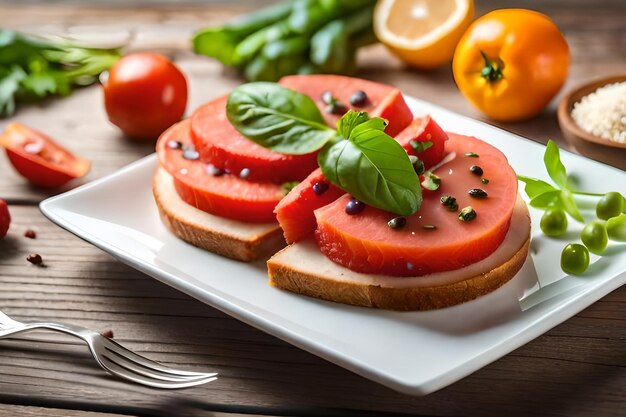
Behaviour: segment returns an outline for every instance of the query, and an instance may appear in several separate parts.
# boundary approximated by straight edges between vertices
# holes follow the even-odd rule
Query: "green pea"
[[[603,221],[593,221],[584,227],[581,233],[581,239],[583,243],[592,253],[599,254],[603,253],[608,244],[608,238],[607,229]]]
[[[596,214],[599,219],[607,220],[610,218],[617,216],[621,213],[626,209],[623,205],[624,203],[624,197],[620,193],[616,192],[608,192],[601,197],[597,204],[596,209]]]
[[[540,227],[543,233],[548,236],[559,236],[563,235],[566,231],[568,222],[567,217],[564,211],[560,209],[550,208],[543,214],[540,223]]]
[[[578,275],[585,272],[589,265],[589,252],[586,247],[580,244],[574,244],[570,243],[564,248],[561,255],[561,267],[563,271],[571,275]]]
[[[626,242],[626,214],[620,214],[620,215],[609,219],[606,224],[607,232],[609,238],[614,241],[622,242]]]

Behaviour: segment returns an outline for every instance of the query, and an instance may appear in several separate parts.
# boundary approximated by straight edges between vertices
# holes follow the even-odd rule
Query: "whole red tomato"
[[[7,204],[4,200],[0,199],[0,238],[3,238],[6,234],[8,230],[10,223],[11,219],[8,208]]]
[[[154,53],[134,53],[124,57],[112,66],[108,74],[108,79],[103,80],[103,85],[105,105],[109,120],[118,127],[131,138],[148,140],[155,139],[172,124],[180,120],[185,111],[187,100],[187,84],[184,75],[172,62],[162,55]]]

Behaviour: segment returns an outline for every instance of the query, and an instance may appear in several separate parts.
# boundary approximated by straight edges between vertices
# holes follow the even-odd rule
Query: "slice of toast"
[[[322,254],[312,238],[290,245],[276,254],[268,261],[269,281],[273,286],[296,293],[342,303],[362,306],[395,310],[426,310],[447,307],[471,300],[495,290],[515,276],[522,267],[527,257],[530,244],[530,218],[526,204],[518,197],[510,227],[504,241],[496,251],[486,258],[459,270],[441,272],[419,277],[395,277],[357,273],[335,263]]]
[[[267,223],[248,223],[215,216],[200,210],[184,202],[178,195],[175,189],[172,176],[164,169],[159,167],[153,178],[153,194],[163,222],[171,232],[181,239],[193,245],[226,257],[243,261],[250,261],[270,255],[286,245],[280,228],[277,222]]]

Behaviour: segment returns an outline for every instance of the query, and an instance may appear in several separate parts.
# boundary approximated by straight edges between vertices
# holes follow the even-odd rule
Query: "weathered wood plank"
[[[119,414],[114,414],[65,409],[45,408],[30,406],[24,406],[0,404],[0,415],[15,417],[39,417],[43,416],[50,417],[110,417]]]

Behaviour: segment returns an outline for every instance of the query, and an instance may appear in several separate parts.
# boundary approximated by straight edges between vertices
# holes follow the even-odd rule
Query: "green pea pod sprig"
[[[418,211],[422,201],[420,180],[409,157],[400,144],[384,132],[387,121],[381,118],[370,118],[366,112],[349,110],[337,123],[337,129],[333,129],[325,124],[323,117],[313,100],[307,96],[274,83],[256,82],[239,86],[229,96],[226,109],[229,121],[242,135],[262,146],[280,153],[298,155],[319,151],[317,159],[324,176],[332,183],[368,205],[402,215],[409,215]]]
[[[580,236],[583,245],[576,243],[570,243],[564,249],[561,256],[561,267],[566,273],[578,275],[584,273],[589,265],[589,252],[602,255],[608,245],[609,240],[620,242],[626,242],[626,199],[621,193],[614,191],[602,194],[577,191],[571,186],[565,167],[561,161],[559,149],[553,141],[549,139],[544,156],[544,163],[547,171],[554,184],[539,179],[518,175],[518,179],[526,184],[524,189],[530,200],[529,204],[533,207],[545,210],[540,223],[541,231],[548,236],[556,237],[565,234],[568,223],[566,213],[580,223],[585,223],[575,199],[575,195],[581,195],[599,198],[595,208],[597,219],[585,224]]]

